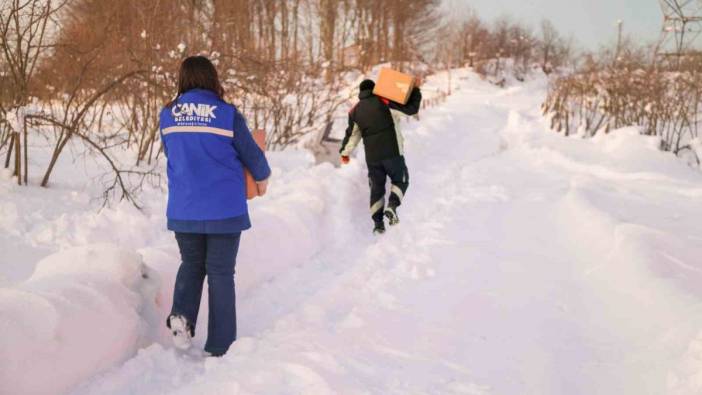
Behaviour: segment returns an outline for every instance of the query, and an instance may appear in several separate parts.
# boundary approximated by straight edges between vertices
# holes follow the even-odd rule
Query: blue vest
[[[160,124],[161,136],[167,160],[168,187],[169,191],[167,208],[168,228],[177,232],[192,233],[235,233],[251,227],[248,215],[244,175],[244,167],[248,168],[257,181],[269,178],[270,169],[263,153],[254,141],[244,119],[235,107],[219,99],[215,93],[201,89],[194,89],[184,93],[171,106],[167,106],[160,112]]]

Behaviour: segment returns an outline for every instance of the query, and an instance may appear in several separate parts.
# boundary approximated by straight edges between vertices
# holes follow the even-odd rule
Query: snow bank
[[[270,154],[274,175],[268,195],[250,202],[253,229],[244,234],[237,264],[239,339],[222,359],[201,359],[180,353],[171,347],[164,324],[179,258],[173,235],[165,230],[164,191],[148,191],[146,215],[120,205],[100,213],[86,212],[87,195],[70,186],[45,190],[13,187],[7,179],[0,183],[0,230],[0,250],[23,245],[17,256],[32,264],[33,249],[64,250],[41,261],[29,279],[0,292],[0,359],[0,393],[73,392],[80,394],[237,393],[470,394],[696,394],[701,388],[702,275],[699,210],[702,175],[630,128],[593,139],[567,138],[549,131],[538,109],[546,81],[532,81],[500,90],[467,71],[451,75],[459,90],[440,106],[421,112],[419,122],[407,122],[406,146],[411,185],[400,211],[402,223],[377,239],[370,235],[367,177],[361,154],[342,168],[316,164],[304,150]],[[438,92],[449,81],[446,75],[428,79],[426,89]],[[199,326],[194,345],[201,348],[205,331]],[[119,247],[92,244],[112,239]],[[144,264],[159,274],[161,287]],[[207,313],[205,297],[200,319]]]
[[[154,323],[158,276],[142,263],[140,256],[109,244],[100,244],[73,248],[52,255],[39,262],[34,273],[28,280],[13,288],[0,288],[0,394],[50,394],[63,393],[77,383],[95,373],[124,360],[150,341],[147,328]]]
[[[702,332],[700,332],[693,341],[691,341],[682,359],[676,368],[669,373],[667,378],[668,388],[668,395],[683,395],[698,394],[702,393]]]
[[[0,204],[0,248],[5,248],[0,261],[0,272],[8,277],[0,290],[0,331],[7,334],[0,341],[0,357],[13,362],[0,366],[0,393],[64,393],[83,380],[134,355],[140,348],[153,343],[170,345],[170,338],[163,323],[170,307],[175,274],[180,262],[174,237],[165,227],[165,192],[147,189],[144,198],[151,203],[146,212],[139,212],[126,202],[98,211],[94,208],[87,210],[93,190],[77,191],[62,188],[46,189],[14,186],[8,177],[0,183],[0,191],[5,197]],[[353,235],[358,224],[351,219],[367,212],[366,199],[357,199],[367,182],[362,163],[355,161],[340,171],[328,164],[314,166],[314,157],[304,149],[269,153],[274,178],[267,196],[250,201],[253,229],[244,233],[237,264],[237,285],[239,297],[245,298],[277,277],[309,262],[324,248],[344,241],[340,234]],[[254,329],[268,326],[280,310],[253,311],[246,320]],[[196,332],[196,345],[202,346],[206,330]],[[260,302],[273,306],[280,302],[272,298],[261,298]],[[207,298],[203,298],[201,318],[207,315]]]

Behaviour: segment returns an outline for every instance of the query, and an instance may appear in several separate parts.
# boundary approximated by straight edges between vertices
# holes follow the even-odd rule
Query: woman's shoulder
[[[238,111],[237,107],[233,104],[223,99],[221,99],[220,103],[227,108],[234,111]]]
[[[238,107],[234,104],[223,99],[221,99],[222,105],[226,106],[232,113],[235,117],[239,117],[242,116],[242,115]]]
[[[170,99],[166,102],[165,102],[161,108],[160,113],[161,115],[165,112],[171,111],[173,107],[177,102],[179,97],[177,96],[175,97]]]
[[[168,103],[164,104],[160,110],[159,115],[161,118],[165,115],[167,115],[171,112],[173,105],[171,101],[170,103]]]
[[[218,102],[230,109],[237,111],[237,109],[236,105],[235,105],[226,99],[224,98],[217,98]]]

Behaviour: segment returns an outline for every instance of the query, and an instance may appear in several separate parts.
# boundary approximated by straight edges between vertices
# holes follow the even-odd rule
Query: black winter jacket
[[[420,89],[415,86],[406,105],[403,105],[374,95],[371,90],[364,90],[359,93],[360,100],[348,114],[348,125],[339,153],[346,154],[355,147],[354,134],[359,132],[363,140],[367,163],[376,163],[401,155],[401,144],[390,109],[397,110],[408,115],[413,115],[419,112],[422,97]]]

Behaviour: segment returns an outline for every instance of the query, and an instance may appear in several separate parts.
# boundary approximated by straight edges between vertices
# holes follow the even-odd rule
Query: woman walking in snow
[[[205,350],[210,356],[224,355],[236,338],[236,319],[234,270],[241,232],[251,227],[247,206],[244,173],[244,167],[251,172],[261,195],[266,191],[270,168],[262,151],[254,141],[243,117],[234,106],[222,100],[224,93],[214,66],[205,56],[194,56],[183,60],[179,72],[176,98],[164,107],[160,114],[160,131],[167,162],[168,188],[167,225],[175,234],[181,257],[181,263],[176,277],[172,309],[167,321],[177,347],[189,349],[196,326],[204,280],[207,276],[209,291],[208,331]]]

